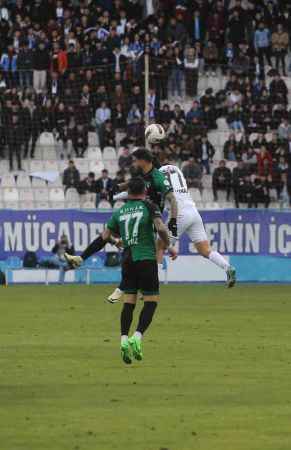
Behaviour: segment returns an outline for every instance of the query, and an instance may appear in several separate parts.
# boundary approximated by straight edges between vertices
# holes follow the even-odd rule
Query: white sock
[[[135,337],[140,340],[142,339],[142,333],[141,333],[138,331],[137,330],[134,334]]]
[[[126,335],[122,335],[121,338],[121,344],[127,343],[128,339],[128,336]]]
[[[219,253],[215,251],[211,251],[210,255],[209,256],[209,260],[213,262],[214,264],[223,269],[226,271],[229,269],[230,265],[228,261]]]

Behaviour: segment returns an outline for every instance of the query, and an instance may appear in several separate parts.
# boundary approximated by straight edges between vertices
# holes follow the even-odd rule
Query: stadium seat
[[[65,194],[65,197],[66,201],[71,202],[79,202],[79,195],[76,189],[72,188],[68,188]]]
[[[89,132],[88,135],[88,139],[89,147],[94,147],[99,145],[99,138],[96,132]]]
[[[113,209],[118,209],[122,207],[122,206],[126,203],[120,200],[119,200],[115,202],[113,206]]]
[[[9,187],[15,187],[16,185],[15,176],[11,174],[6,174],[1,176],[1,186],[2,188]]]
[[[54,147],[47,147],[47,148],[43,150],[43,159],[50,160],[55,160],[57,159],[57,155],[56,148]]]
[[[17,202],[19,201],[19,197],[18,190],[14,187],[15,188],[9,187],[11,188],[5,188],[3,191],[3,200],[6,202]]]
[[[59,172],[61,175],[68,166],[68,161],[66,160],[58,160],[57,162],[58,164]]]
[[[49,202],[47,201],[48,202],[42,201],[38,201],[34,203],[35,207],[35,209],[40,210],[46,210],[50,208]]]
[[[44,180],[36,177],[32,177],[32,187],[35,188],[43,188],[47,187],[47,182]]]
[[[16,184],[17,187],[22,188],[30,188],[31,186],[31,180],[28,174],[24,173],[20,173],[22,174],[17,175]]]
[[[71,201],[65,203],[66,210],[67,209],[80,209],[80,202],[78,201],[69,202]]]
[[[19,190],[19,199],[21,203],[23,201],[28,202],[33,202],[34,200],[33,189],[23,188]]]
[[[29,201],[29,200],[27,201],[23,200],[19,202],[19,208],[17,209],[24,210],[30,210],[35,209],[35,205],[33,201]]]
[[[53,189],[49,189],[49,201],[55,203],[60,202],[64,203],[65,198],[63,189],[61,188],[51,188]]]
[[[1,159],[0,162],[0,174],[7,174],[9,171],[9,161],[5,159]]]
[[[213,200],[213,194],[212,190],[208,189],[204,189],[202,192],[202,199],[204,203],[208,202],[212,202]]]
[[[104,166],[108,171],[110,176],[115,176],[116,172],[120,169],[119,168],[118,164],[116,160],[105,160],[104,162]]]
[[[212,186],[212,176],[210,175],[204,175],[202,179],[203,187],[206,188],[211,188]]]
[[[49,189],[46,187],[42,187],[44,188],[38,188],[34,190],[34,198],[35,202],[48,202],[49,198]]]
[[[97,208],[100,209],[112,209],[112,207],[110,203],[106,200],[101,200],[99,203]]]
[[[76,168],[78,169],[80,173],[86,173],[84,174],[88,175],[89,169],[89,161],[87,159],[79,158],[75,158],[74,160]]]
[[[83,203],[82,206],[83,209],[96,209],[96,206],[94,202],[90,201],[87,201]]]
[[[87,158],[90,160],[96,160],[101,161],[102,159],[102,153],[100,148],[98,147],[89,147],[87,151]]]
[[[15,256],[10,256],[6,259],[5,264],[6,262],[6,267],[10,269],[18,269],[22,268],[23,264],[22,260],[19,257]]]
[[[50,172],[59,172],[59,168],[58,163],[56,160],[45,160],[44,163],[44,170]]]
[[[60,176],[58,176],[54,182],[48,182],[48,187],[51,188],[58,187],[62,187],[63,185],[62,180]]]
[[[34,155],[34,159],[37,160],[43,160],[43,148],[39,146],[39,141],[38,141],[35,148]]]
[[[215,202],[209,202],[205,203],[205,209],[219,209],[219,204]]]
[[[50,209],[64,209],[65,207],[65,206],[64,202],[62,202],[56,201],[58,202],[53,201],[51,202],[50,203]]]
[[[117,157],[116,151],[115,148],[111,147],[104,147],[103,152],[103,161],[113,160],[116,161]]]
[[[38,172],[43,172],[44,170],[44,165],[43,161],[33,159],[33,160],[30,161],[30,171],[31,173]]]
[[[190,194],[194,202],[198,201],[199,203],[202,199],[201,198],[201,194],[199,190],[199,189],[194,188],[190,188],[189,191]]]
[[[89,171],[95,173],[96,177],[100,176],[103,169],[104,169],[104,165],[102,161],[94,160],[96,161],[91,160],[89,164]]]
[[[51,148],[55,148],[55,140],[52,132],[42,132],[39,138],[39,146],[44,149],[44,151]]]

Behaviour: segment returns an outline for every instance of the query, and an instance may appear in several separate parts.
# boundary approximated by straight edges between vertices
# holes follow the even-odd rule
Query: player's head
[[[137,198],[135,197],[141,198],[145,197],[145,192],[146,186],[144,181],[143,178],[139,177],[135,177],[131,179],[128,184],[128,191],[129,197],[130,197]]]
[[[144,147],[140,147],[132,153],[133,161],[133,165],[135,169],[140,169],[143,171],[147,171],[153,164],[153,156],[151,152],[145,148]]]

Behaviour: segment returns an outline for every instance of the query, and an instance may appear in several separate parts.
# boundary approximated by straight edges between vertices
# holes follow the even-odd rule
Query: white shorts
[[[185,232],[189,237],[192,243],[197,243],[208,240],[203,223],[202,219],[196,207],[191,205],[187,205],[186,207],[182,209],[178,215],[177,220],[178,233],[178,237],[181,237]]]

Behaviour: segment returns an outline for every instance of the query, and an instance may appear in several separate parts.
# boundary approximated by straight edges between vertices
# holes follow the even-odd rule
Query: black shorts
[[[122,283],[121,281],[122,290],[127,294],[136,294],[140,290],[144,296],[150,296],[159,295],[159,288],[158,265],[156,260],[146,260],[134,262],[132,259],[130,252],[124,252],[122,264]]]

